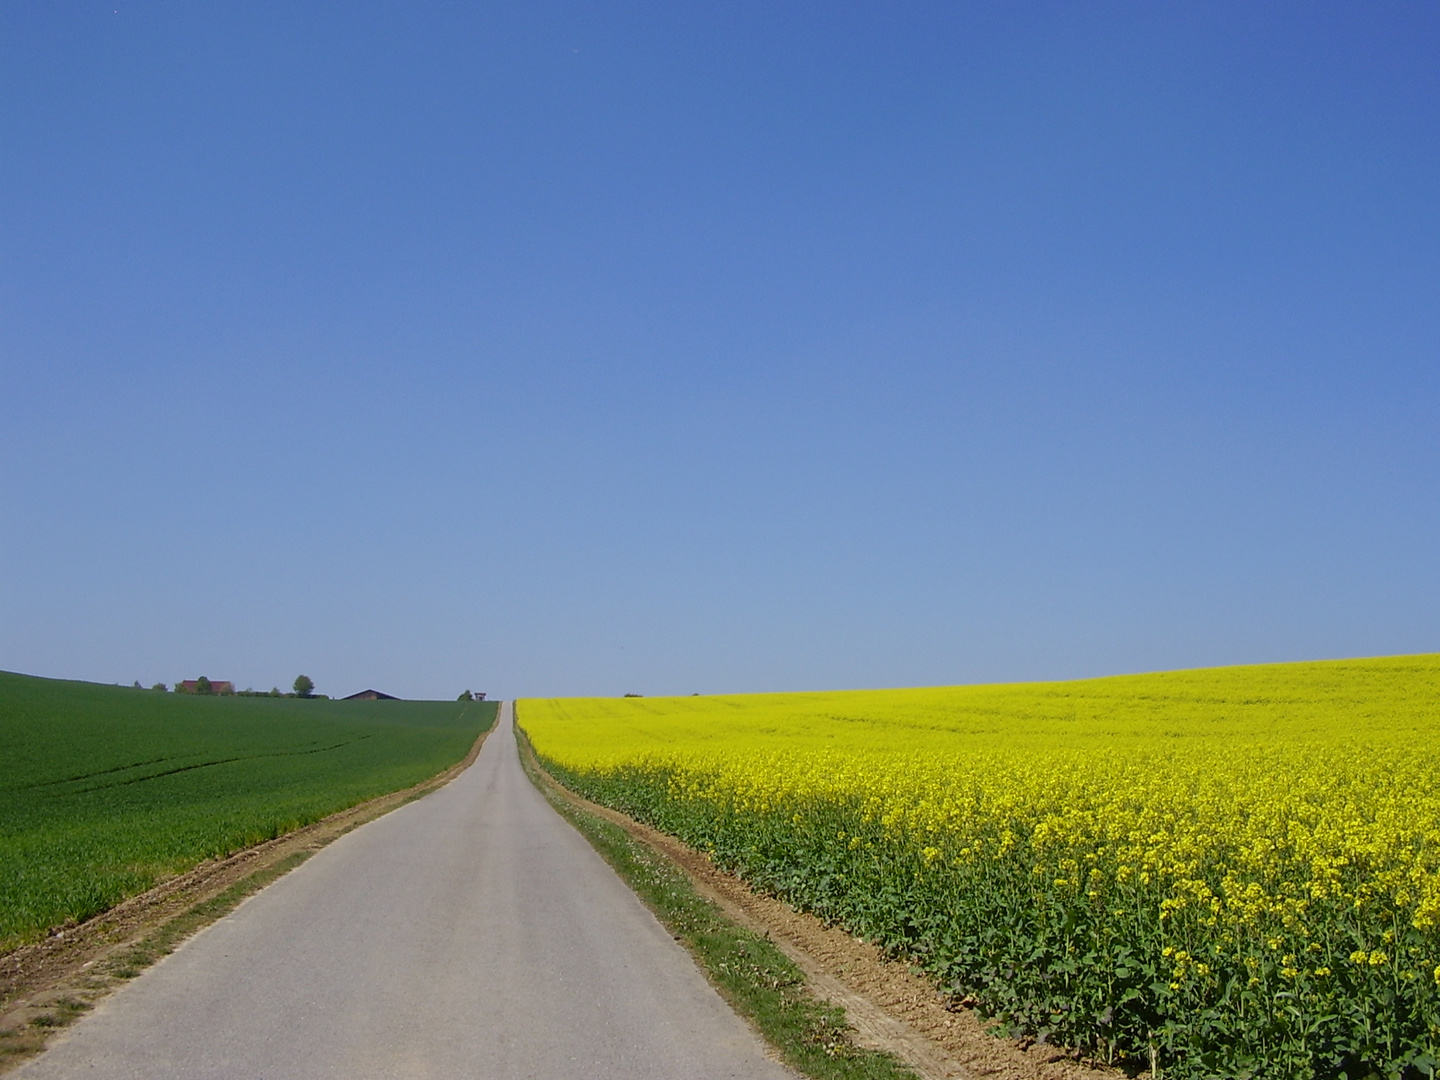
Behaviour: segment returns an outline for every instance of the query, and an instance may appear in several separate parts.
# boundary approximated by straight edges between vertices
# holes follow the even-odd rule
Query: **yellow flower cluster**
[[[1222,993],[1224,972],[1241,972],[1247,989],[1290,1002],[1319,994],[1338,978],[1384,980],[1387,995],[1399,984],[1440,985],[1440,656],[1423,656],[1190,671],[1060,683],[719,697],[533,700],[520,703],[520,721],[543,760],[569,779],[603,785],[607,777],[647,784],[669,810],[695,824],[692,839],[733,848],[729,861],[741,867],[780,848],[798,853],[790,876],[805,874],[807,859],[854,878],[883,861],[890,884],[926,906],[907,917],[918,926],[935,916],[962,919],[966,894],[1007,882],[1041,924],[1061,910],[1083,917],[1094,946],[1114,957],[1149,948],[1173,995],[1201,1004]]]

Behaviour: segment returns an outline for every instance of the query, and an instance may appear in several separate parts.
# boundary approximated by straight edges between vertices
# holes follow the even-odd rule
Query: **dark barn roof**
[[[373,689],[368,689],[348,696],[340,700],[400,700],[396,697]]]

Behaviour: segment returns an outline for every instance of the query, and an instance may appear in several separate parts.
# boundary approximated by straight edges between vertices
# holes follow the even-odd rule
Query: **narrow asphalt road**
[[[444,788],[350,833],[207,929],[97,1008],[15,1075],[30,1080],[79,1077],[208,1080],[531,1078],[538,1080],[719,1080],[782,1080],[791,1076],[709,986],[690,958],[578,834],[553,811],[525,776],[519,763],[508,703],[474,766]]]

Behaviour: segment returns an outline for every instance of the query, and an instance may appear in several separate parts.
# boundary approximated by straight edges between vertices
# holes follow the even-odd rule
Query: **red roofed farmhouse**
[[[216,695],[231,695],[235,693],[233,682],[224,680],[210,680],[210,693]],[[185,680],[176,686],[177,692],[196,694],[197,690],[198,680]]]

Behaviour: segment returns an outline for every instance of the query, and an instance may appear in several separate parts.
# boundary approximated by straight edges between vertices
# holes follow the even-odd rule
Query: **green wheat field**
[[[38,938],[54,927],[86,919],[210,857],[221,856],[267,840],[365,800],[414,785],[462,760],[480,733],[493,724],[498,706],[494,702],[337,701],[180,695],[0,672],[0,952]]]

